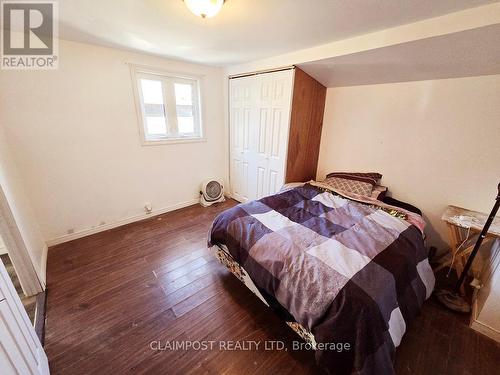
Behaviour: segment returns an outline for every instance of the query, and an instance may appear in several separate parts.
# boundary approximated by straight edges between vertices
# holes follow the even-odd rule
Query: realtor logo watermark
[[[1,53],[0,68],[15,70],[49,70],[58,68],[58,1],[43,1],[1,0]]]

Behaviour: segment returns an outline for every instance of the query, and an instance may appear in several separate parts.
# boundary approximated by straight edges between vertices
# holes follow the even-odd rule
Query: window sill
[[[198,137],[194,138],[189,138],[185,137],[187,138],[177,138],[165,139],[151,140],[147,140],[143,139],[141,144],[143,145],[141,146],[155,146],[171,144],[193,143],[195,143],[206,142],[207,140],[205,137],[201,138]]]

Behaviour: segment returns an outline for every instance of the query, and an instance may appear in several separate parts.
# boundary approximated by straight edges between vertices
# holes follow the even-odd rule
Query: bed
[[[430,295],[434,287],[434,276],[429,264],[423,238],[424,223],[421,216],[404,208],[386,204],[380,200],[342,191],[325,184],[312,181],[291,187],[277,194],[236,206],[222,213],[214,220],[209,235],[208,244],[222,263],[268,306],[274,310],[315,352],[317,363],[330,374],[394,374],[393,363],[395,348],[399,345],[408,324],[419,312],[423,303]]]

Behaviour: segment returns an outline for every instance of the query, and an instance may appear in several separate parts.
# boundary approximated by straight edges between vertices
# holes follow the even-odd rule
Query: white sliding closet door
[[[246,202],[247,200],[252,199],[249,184],[250,165],[252,160],[251,143],[251,126],[254,90],[253,91],[254,77],[249,76],[230,81],[230,168],[232,192],[233,198],[241,202]]]
[[[280,189],[284,182],[287,151],[293,78],[293,70],[287,70],[273,73],[268,73],[233,79],[230,82],[230,131],[231,135],[230,154],[231,181],[233,198],[241,202],[256,199],[275,193]]]
[[[290,116],[293,69],[279,72],[263,74],[256,76],[257,88],[255,108],[258,128],[255,134],[257,139],[256,168],[254,177],[256,184],[256,191],[252,199],[258,199],[278,192],[284,184]]]

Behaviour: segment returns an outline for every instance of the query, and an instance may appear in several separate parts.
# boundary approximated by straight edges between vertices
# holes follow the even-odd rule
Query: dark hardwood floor
[[[212,219],[221,211],[237,203],[229,201],[209,208],[193,206],[53,247],[49,250],[48,269],[48,290],[45,347],[53,374],[115,374],[134,373],[169,374],[203,373],[220,374],[316,374],[321,372],[315,365],[313,352],[291,350],[296,335],[219,263],[206,247],[206,237]],[[397,374],[496,374],[500,359],[500,345],[468,328],[461,317],[444,310],[431,300],[426,302],[422,313],[409,328],[397,352],[396,366]],[[163,346],[167,341],[206,340],[284,341],[288,350],[229,351],[213,350],[151,350],[150,343],[159,340]]]

